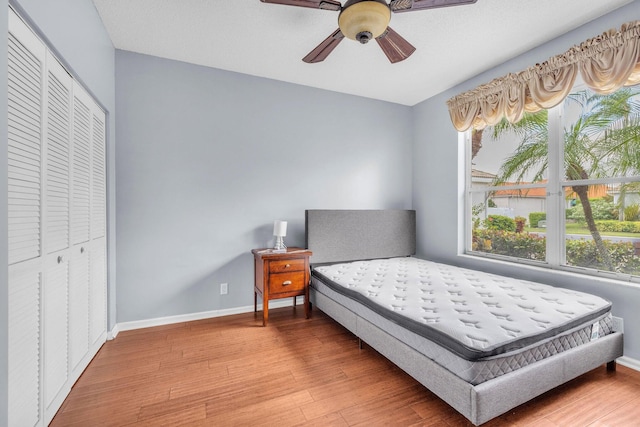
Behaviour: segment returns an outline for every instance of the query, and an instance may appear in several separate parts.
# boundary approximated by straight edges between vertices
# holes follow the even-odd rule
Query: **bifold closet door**
[[[45,261],[43,295],[43,366],[44,404],[45,414],[49,412],[55,413],[67,394],[68,366],[69,292],[70,267],[69,214],[70,210],[69,197],[69,185],[70,169],[69,164],[70,148],[71,98],[73,79],[52,55],[48,51],[46,65],[46,86],[44,103],[46,107],[44,125],[44,212],[43,243]]]
[[[90,311],[89,334],[89,344],[94,347],[106,341],[107,328],[107,290],[106,257],[106,128],[106,115],[97,105],[93,104],[92,112],[91,165],[91,212],[90,235],[91,242],[90,247],[90,280],[89,299]]]
[[[97,103],[71,76],[44,44],[10,7],[8,43],[8,128],[9,298],[8,338],[9,344],[8,376],[9,426],[42,426],[49,423],[62,404],[71,388],[106,339],[106,177],[105,166],[106,116]]]
[[[90,198],[91,142],[91,120],[90,97],[75,83],[73,94],[73,118],[71,168],[71,267],[72,276],[70,284],[70,327],[69,331],[70,349],[70,366],[72,371],[79,369],[80,364],[89,350],[89,256]]]
[[[8,197],[9,264],[8,303],[9,307],[8,330],[9,337],[8,372],[9,426],[33,426],[42,423],[41,400],[41,310],[43,278],[42,235],[42,137],[43,107],[42,103],[46,49],[40,41],[20,20],[15,14],[9,12],[8,59]]]

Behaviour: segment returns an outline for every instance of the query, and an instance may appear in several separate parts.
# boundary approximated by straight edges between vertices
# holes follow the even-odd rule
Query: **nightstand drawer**
[[[269,292],[273,294],[291,292],[300,291],[305,289],[305,274],[300,272],[292,272],[290,273],[281,273],[271,274],[269,277]]]
[[[269,262],[269,273],[283,273],[293,271],[303,271],[305,267],[305,258],[299,258],[295,259],[274,260]]]

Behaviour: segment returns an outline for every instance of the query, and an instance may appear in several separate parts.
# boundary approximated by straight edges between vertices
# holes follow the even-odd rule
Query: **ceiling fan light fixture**
[[[344,6],[339,16],[338,21],[339,27],[344,36],[350,39],[359,41],[361,43],[366,43],[370,40],[379,36],[387,29],[391,16],[391,11],[385,0],[359,0],[353,1],[349,0]]]

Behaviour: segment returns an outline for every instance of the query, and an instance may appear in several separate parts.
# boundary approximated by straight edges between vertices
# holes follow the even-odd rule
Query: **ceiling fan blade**
[[[383,34],[376,38],[376,41],[390,61],[392,63],[400,62],[408,57],[417,49],[391,28],[387,27],[386,31]]]
[[[303,59],[304,62],[309,63],[315,63],[323,61],[335,48],[344,38],[344,36],[340,29],[338,29],[328,37],[320,44],[307,55]]]
[[[443,7],[463,5],[476,3],[477,0],[392,0],[389,5],[391,10],[394,12],[404,12]]]
[[[261,2],[266,3],[278,4],[294,6],[305,7],[328,10],[340,11],[342,7],[340,1],[330,0],[261,0]]]

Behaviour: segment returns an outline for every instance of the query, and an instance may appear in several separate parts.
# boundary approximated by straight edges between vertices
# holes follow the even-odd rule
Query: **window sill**
[[[495,274],[511,276],[533,281],[547,281],[551,282],[564,279],[572,280],[573,283],[577,279],[595,284],[601,284],[609,286],[614,285],[635,289],[640,291],[640,283],[630,279],[629,281],[616,278],[584,273],[573,271],[563,268],[559,268],[548,265],[543,266],[530,264],[525,262],[521,263],[498,259],[493,257],[475,255],[466,253],[462,253],[457,256],[461,260],[460,266],[466,268],[472,268],[486,271]]]

